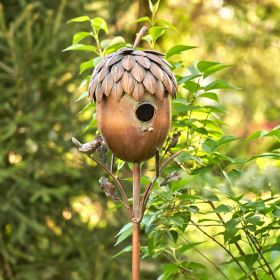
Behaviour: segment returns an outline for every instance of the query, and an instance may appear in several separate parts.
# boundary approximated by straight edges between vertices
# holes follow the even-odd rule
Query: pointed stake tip
[[[138,45],[140,42],[142,38],[146,33],[148,30],[149,29],[145,26],[143,26],[140,30],[136,37],[135,41],[134,42],[133,49],[135,49]]]

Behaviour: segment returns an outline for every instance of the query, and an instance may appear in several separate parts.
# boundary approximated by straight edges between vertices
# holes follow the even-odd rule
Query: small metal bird
[[[97,138],[100,142],[100,146],[97,147],[97,151],[100,158],[103,163],[106,163],[106,159],[107,147],[102,137],[101,136],[97,136],[96,140]]]
[[[170,137],[167,141],[168,143],[169,141],[169,143],[165,149],[164,150],[165,152],[163,156],[161,157],[164,158],[166,154],[170,152],[171,149],[175,147],[178,144],[179,140],[180,135],[181,137],[181,132],[178,131],[178,132],[173,133],[171,140]]]
[[[100,185],[100,189],[104,192],[106,196],[115,200],[119,200],[119,197],[117,195],[116,188],[113,184],[109,182],[108,178],[104,177],[101,177],[99,180]]]
[[[76,139],[77,138],[72,137],[72,142],[73,142],[75,146],[79,147],[79,151],[86,154],[90,155],[91,154],[102,145],[102,139],[99,135],[97,138],[90,142],[86,143],[83,144]]]

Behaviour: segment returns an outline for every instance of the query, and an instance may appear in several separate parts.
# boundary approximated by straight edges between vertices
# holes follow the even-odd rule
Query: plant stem
[[[242,249],[237,241],[235,241],[234,244],[238,250],[241,256],[245,256],[246,255]],[[225,222],[221,215],[218,213],[216,213],[217,216],[224,226],[225,226]],[[212,201],[208,201],[209,204],[214,211],[216,210],[216,208],[213,202]],[[259,279],[258,276],[254,270],[253,275],[255,280],[258,280]]]
[[[229,280],[230,280],[222,270],[223,269],[221,269],[209,258],[204,254],[197,249],[193,247],[192,249],[195,251],[205,259],[217,269],[224,277],[225,278]],[[186,237],[183,234],[182,236],[183,240],[187,241],[185,242],[189,244],[190,244],[190,240],[189,242]]]
[[[141,213],[140,217],[140,221],[142,220],[145,210],[148,198],[151,192],[151,190],[158,178],[164,168],[174,159],[184,151],[184,149],[180,150],[171,156],[163,163],[159,169],[158,174],[154,177],[152,181],[146,189],[142,197],[141,204],[141,209],[140,213]]]
[[[241,215],[241,218],[243,222],[243,228],[247,236],[251,241],[258,253],[261,258],[264,262],[266,266],[269,271],[268,274],[275,280],[277,280],[276,276],[275,276],[273,271],[263,254],[261,246],[259,244],[257,239],[251,234],[247,228],[246,223]]]
[[[196,224],[196,223],[191,220],[189,221],[200,231],[213,241],[226,251],[231,257],[242,271],[247,275],[248,275],[248,274],[243,267],[242,267],[240,263],[230,251],[221,243],[210,235],[205,231],[199,227],[200,226]],[[250,276],[249,279],[252,279]]]

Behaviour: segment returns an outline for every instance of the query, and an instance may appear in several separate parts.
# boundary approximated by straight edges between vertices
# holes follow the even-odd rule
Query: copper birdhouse
[[[96,67],[93,72],[91,81],[89,85],[89,97],[96,102],[97,118],[97,122],[101,135],[114,155],[123,160],[131,162],[140,162],[152,157],[165,141],[170,128],[171,119],[170,96],[175,98],[177,90],[177,82],[171,70],[171,66],[163,57],[162,53],[152,50],[146,50],[140,51],[133,48],[123,48],[103,58]]]

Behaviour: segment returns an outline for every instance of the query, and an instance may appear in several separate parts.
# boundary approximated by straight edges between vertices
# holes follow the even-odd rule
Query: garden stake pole
[[[128,198],[123,186],[119,180],[114,174],[110,167],[105,164],[101,161],[93,156],[92,155],[96,148],[96,142],[95,140],[91,142],[83,144],[79,142],[76,138],[72,137],[72,141],[81,153],[86,154],[88,157],[90,159],[103,168],[106,172],[112,179],[115,183],[118,190],[120,194],[120,202],[126,207],[133,226],[132,239],[132,280],[140,280],[140,224],[142,220],[145,210],[147,201],[150,193],[155,183],[163,169],[172,161],[179,155],[184,151],[184,149],[180,150],[168,158],[157,170],[156,175],[143,194],[142,200],[140,202],[140,186],[141,170],[139,162],[135,162],[133,168],[133,204],[131,209]]]
[[[133,167],[133,210],[132,208],[133,215],[132,222],[133,226],[132,239],[132,280],[139,280],[140,278],[140,171],[141,173],[140,167],[140,163],[136,162]]]

